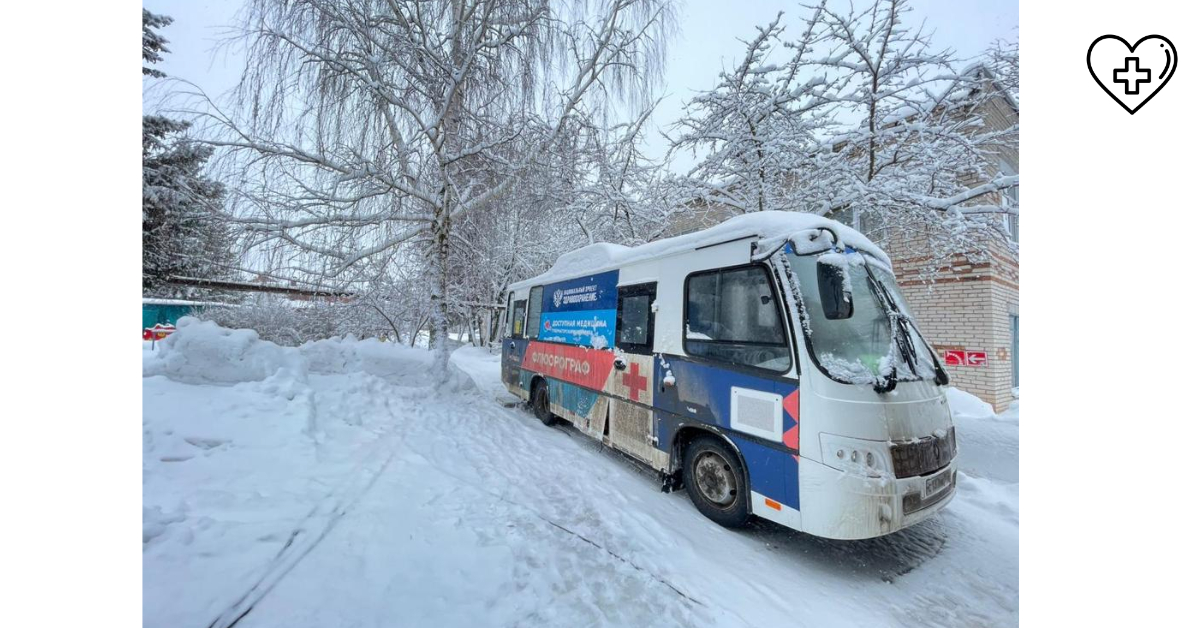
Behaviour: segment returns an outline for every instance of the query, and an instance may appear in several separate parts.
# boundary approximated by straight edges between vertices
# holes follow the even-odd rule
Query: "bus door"
[[[653,443],[654,427],[653,397],[655,392],[653,343],[654,339],[654,306],[656,295],[656,282],[618,287],[616,335],[616,350],[614,354],[614,365],[606,391],[613,396],[609,411],[608,438],[613,446],[647,463],[652,463],[656,449]]]
[[[502,343],[502,379],[505,385],[514,393],[520,386],[520,368],[524,350],[524,330],[527,300],[514,300],[514,295],[510,291]]]

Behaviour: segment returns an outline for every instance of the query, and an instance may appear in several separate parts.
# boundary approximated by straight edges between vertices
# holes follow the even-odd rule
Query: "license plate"
[[[943,490],[950,485],[952,475],[950,472],[946,472],[934,477],[927,479],[925,495],[927,496],[935,494]]]

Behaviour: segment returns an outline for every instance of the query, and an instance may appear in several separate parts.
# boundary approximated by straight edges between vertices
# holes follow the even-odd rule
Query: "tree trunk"
[[[439,216],[434,223],[434,290],[431,296],[433,308],[430,345],[434,353],[434,370],[437,381],[444,381],[448,370],[450,351],[449,341],[450,323],[449,298],[450,278],[450,221],[448,204],[444,203]]]

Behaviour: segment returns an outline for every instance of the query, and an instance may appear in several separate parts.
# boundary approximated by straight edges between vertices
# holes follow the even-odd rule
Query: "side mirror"
[[[847,290],[845,272],[843,268],[834,264],[823,263],[819,261],[816,266],[817,272],[817,285],[825,317],[831,320],[849,319],[853,314],[853,302],[851,293]]]

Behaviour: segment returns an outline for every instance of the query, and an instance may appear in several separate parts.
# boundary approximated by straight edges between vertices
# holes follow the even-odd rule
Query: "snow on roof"
[[[592,244],[561,255],[548,271],[532,278],[511,284],[510,290],[556,282],[615,269],[634,263],[683,253],[703,247],[751,237],[758,237],[769,251],[790,238],[800,242],[815,242],[803,252],[814,252],[831,248],[834,241],[825,233],[816,230],[827,230],[836,234],[839,243],[876,258],[890,268],[890,260],[886,254],[861,233],[841,223],[809,213],[773,211],[762,211],[736,216],[710,228],[633,247],[607,243]]]
[[[228,303],[212,301],[203,301],[165,298],[158,298],[142,297],[142,305],[164,305],[187,306],[197,307],[202,306],[218,306],[229,305]]]
[[[969,83],[964,85],[963,80],[984,78],[988,80],[994,93],[999,95],[1014,111],[1019,111],[1019,105],[1013,96],[997,82],[994,72],[983,62],[975,62],[962,69],[959,73],[959,80],[951,81],[941,94],[912,105],[901,106],[882,119],[879,123],[885,126],[934,109],[941,104],[956,105],[966,100],[970,95],[974,85]],[[866,125],[866,119],[861,124]]]

